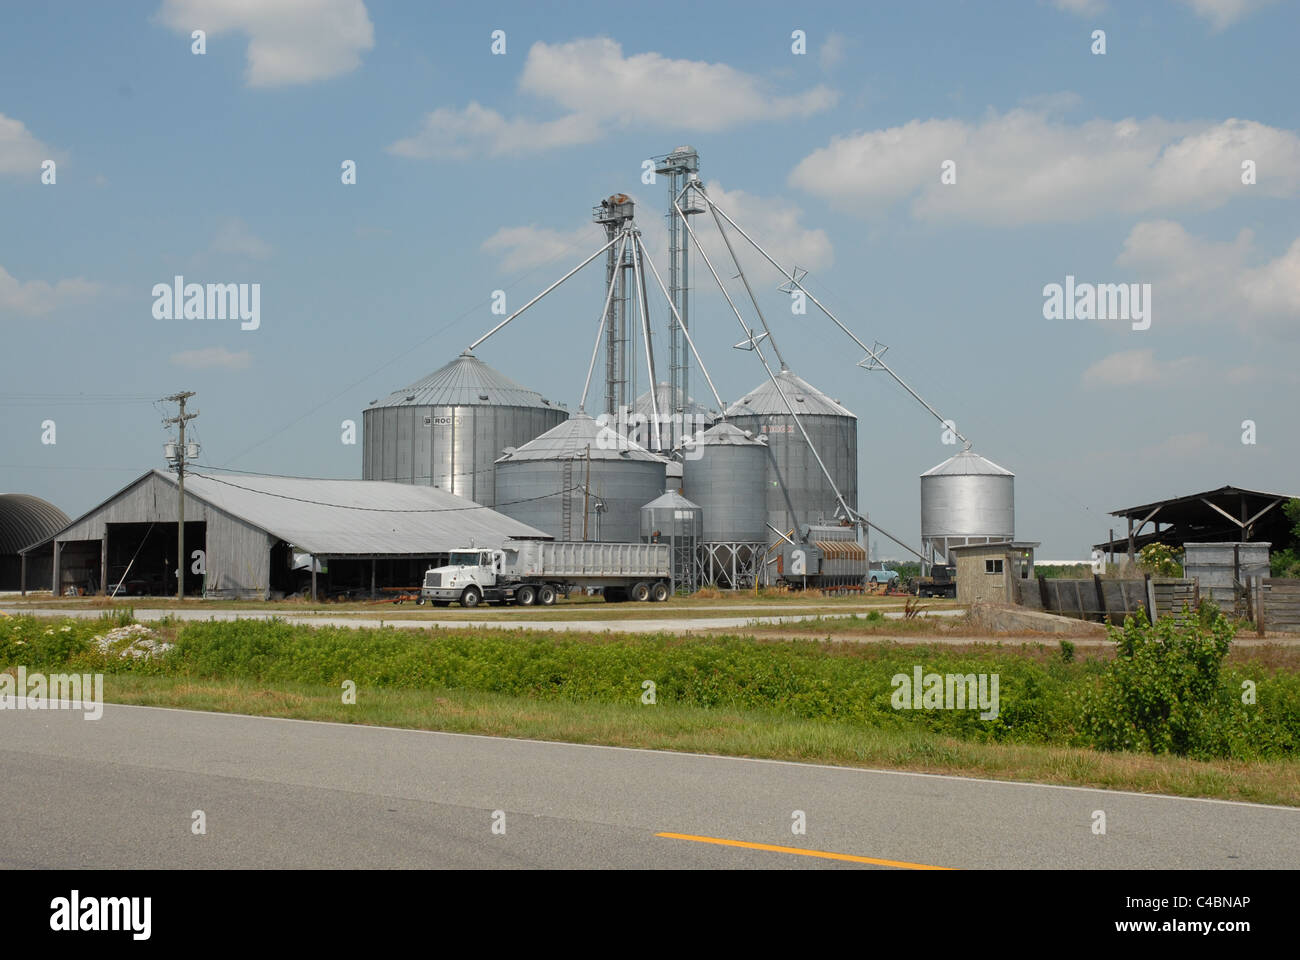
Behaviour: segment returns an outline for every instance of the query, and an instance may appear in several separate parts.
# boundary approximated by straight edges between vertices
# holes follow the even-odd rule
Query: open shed
[[[263,599],[302,591],[340,596],[371,595],[387,587],[415,587],[427,566],[445,563],[451,550],[467,546],[498,547],[509,539],[551,539],[547,534],[479,504],[433,487],[382,481],[320,479],[238,474],[234,475],[187,474],[185,482],[185,539],[184,590],[187,595]],[[65,527],[21,551],[27,567],[49,555],[52,573],[47,583],[56,594],[175,595],[179,492],[175,476],[152,469]]]

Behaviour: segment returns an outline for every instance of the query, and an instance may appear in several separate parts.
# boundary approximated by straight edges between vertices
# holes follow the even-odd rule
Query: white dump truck
[[[441,607],[457,601],[466,608],[488,603],[549,606],[573,587],[601,587],[606,601],[666,601],[670,595],[670,545],[659,543],[617,543],[521,540],[508,542],[501,549],[467,548],[451,552],[448,565],[427,570],[419,599]]]

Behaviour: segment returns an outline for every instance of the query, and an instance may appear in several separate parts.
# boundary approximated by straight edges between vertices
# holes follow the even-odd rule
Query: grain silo
[[[718,413],[689,396],[682,399],[679,390],[678,401],[674,403],[672,388],[668,382],[660,382],[656,387],[654,400],[658,407],[660,417],[675,414],[690,418],[692,424],[702,422],[706,425],[716,421]],[[650,393],[648,390],[635,399],[633,411],[649,419],[653,412]]]
[[[765,442],[725,420],[708,429],[683,448],[683,494],[704,510],[703,540],[707,542],[766,542],[768,538],[766,495],[769,455]]]
[[[661,496],[644,505],[640,511],[640,530],[642,542],[668,544],[670,548],[671,586],[674,592],[682,588],[693,591],[698,587],[697,570],[697,554],[704,528],[704,513],[701,508],[670,486]]]
[[[431,485],[490,507],[494,502],[494,463],[506,447],[519,447],[566,420],[569,413],[560,405],[551,403],[535,391],[522,387],[466,351],[439,370],[366,409],[363,415],[363,479]]]
[[[495,510],[548,533],[558,539],[615,542],[639,542],[641,507],[662,494],[665,488],[667,460],[639,446],[581,412],[533,440],[505,453],[496,463]]]
[[[1014,540],[1014,473],[969,450],[964,450],[920,475],[921,533],[923,552],[935,563],[951,563],[947,551],[950,546]]]
[[[857,510],[857,418],[852,412],[785,368],[774,376],[782,391],[769,378],[727,410],[727,420],[738,428],[766,438],[770,455],[765,494],[767,521],[783,533],[842,514],[836,495],[782,397],[784,392],[849,508]],[[777,538],[768,530],[769,543]]]

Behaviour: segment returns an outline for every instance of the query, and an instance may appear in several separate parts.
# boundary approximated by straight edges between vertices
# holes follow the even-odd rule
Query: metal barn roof
[[[524,387],[492,368],[466,350],[452,361],[416,383],[394,392],[384,400],[371,405],[370,409],[397,406],[439,406],[482,405],[561,408],[559,404],[552,404],[539,393]]]
[[[837,416],[857,418],[852,412],[789,370],[783,370],[774,375],[795,411],[800,416],[807,415]],[[772,380],[768,379],[727,409],[727,417],[750,415],[789,415],[789,410]]]
[[[547,534],[466,499],[429,486],[378,481],[317,479],[239,475],[208,476],[188,475],[185,491],[313,554],[322,556],[430,554],[468,545],[471,540],[480,545],[501,542],[509,538],[551,538]],[[174,476],[159,474],[174,483]]]
[[[969,450],[963,450],[947,460],[922,473],[920,477],[971,475],[1006,476],[1014,476],[1014,473]]]
[[[623,437],[615,429],[603,425],[587,414],[580,412],[540,436],[498,459],[496,463],[530,460],[551,460],[586,459],[589,448],[591,461],[655,461],[666,462],[666,458],[660,456]]]
[[[236,474],[217,476],[189,473],[186,477],[186,498],[193,498],[314,555],[326,557],[365,556],[426,556],[469,545],[471,540],[479,545],[498,544],[510,538],[552,539],[550,535],[469,500],[429,486],[380,481],[320,479]],[[85,514],[25,548],[26,553],[51,541],[66,529],[85,520],[153,476],[175,487],[175,475],[152,469]]]

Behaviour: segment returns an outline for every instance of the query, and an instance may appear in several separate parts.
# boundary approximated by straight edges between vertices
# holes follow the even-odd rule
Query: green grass
[[[92,652],[89,639],[127,618],[121,614],[97,620],[0,619],[0,668],[104,671],[110,700],[531,737],[941,771],[1210,796],[1261,799],[1300,805],[1300,675],[1297,651],[1288,647],[1247,648],[1228,657],[1221,679],[1224,691],[1238,691],[1244,679],[1257,685],[1257,703],[1233,713],[1231,720],[1250,735],[1234,737],[1221,754],[1191,758],[1095,751],[1082,713],[1086,693],[1106,683],[1113,650],[1063,656],[1060,644],[953,646],[896,643],[848,644],[817,640],[766,640],[737,636],[620,635],[450,628],[425,631],[304,626],[264,620],[170,623],[157,628],[177,646],[159,661],[126,661]],[[917,664],[927,673],[996,673],[1000,680],[1000,714],[985,722],[972,710],[895,710],[891,702],[895,674],[910,675]],[[345,708],[339,694],[346,680],[356,683],[359,703]],[[644,708],[640,701],[645,679],[656,684],[656,705]]]
[[[881,769],[895,769],[1016,781],[1097,787],[1151,793],[1300,806],[1300,765],[1292,761],[1256,762],[1210,761],[1046,746],[972,743],[918,729],[891,730],[791,718],[778,712],[665,705],[572,703],[457,689],[360,689],[356,705],[343,705],[338,687],[286,683],[270,687],[244,680],[211,680],[122,674],[108,681],[107,698],[112,702],[507,737],[760,758]]]

